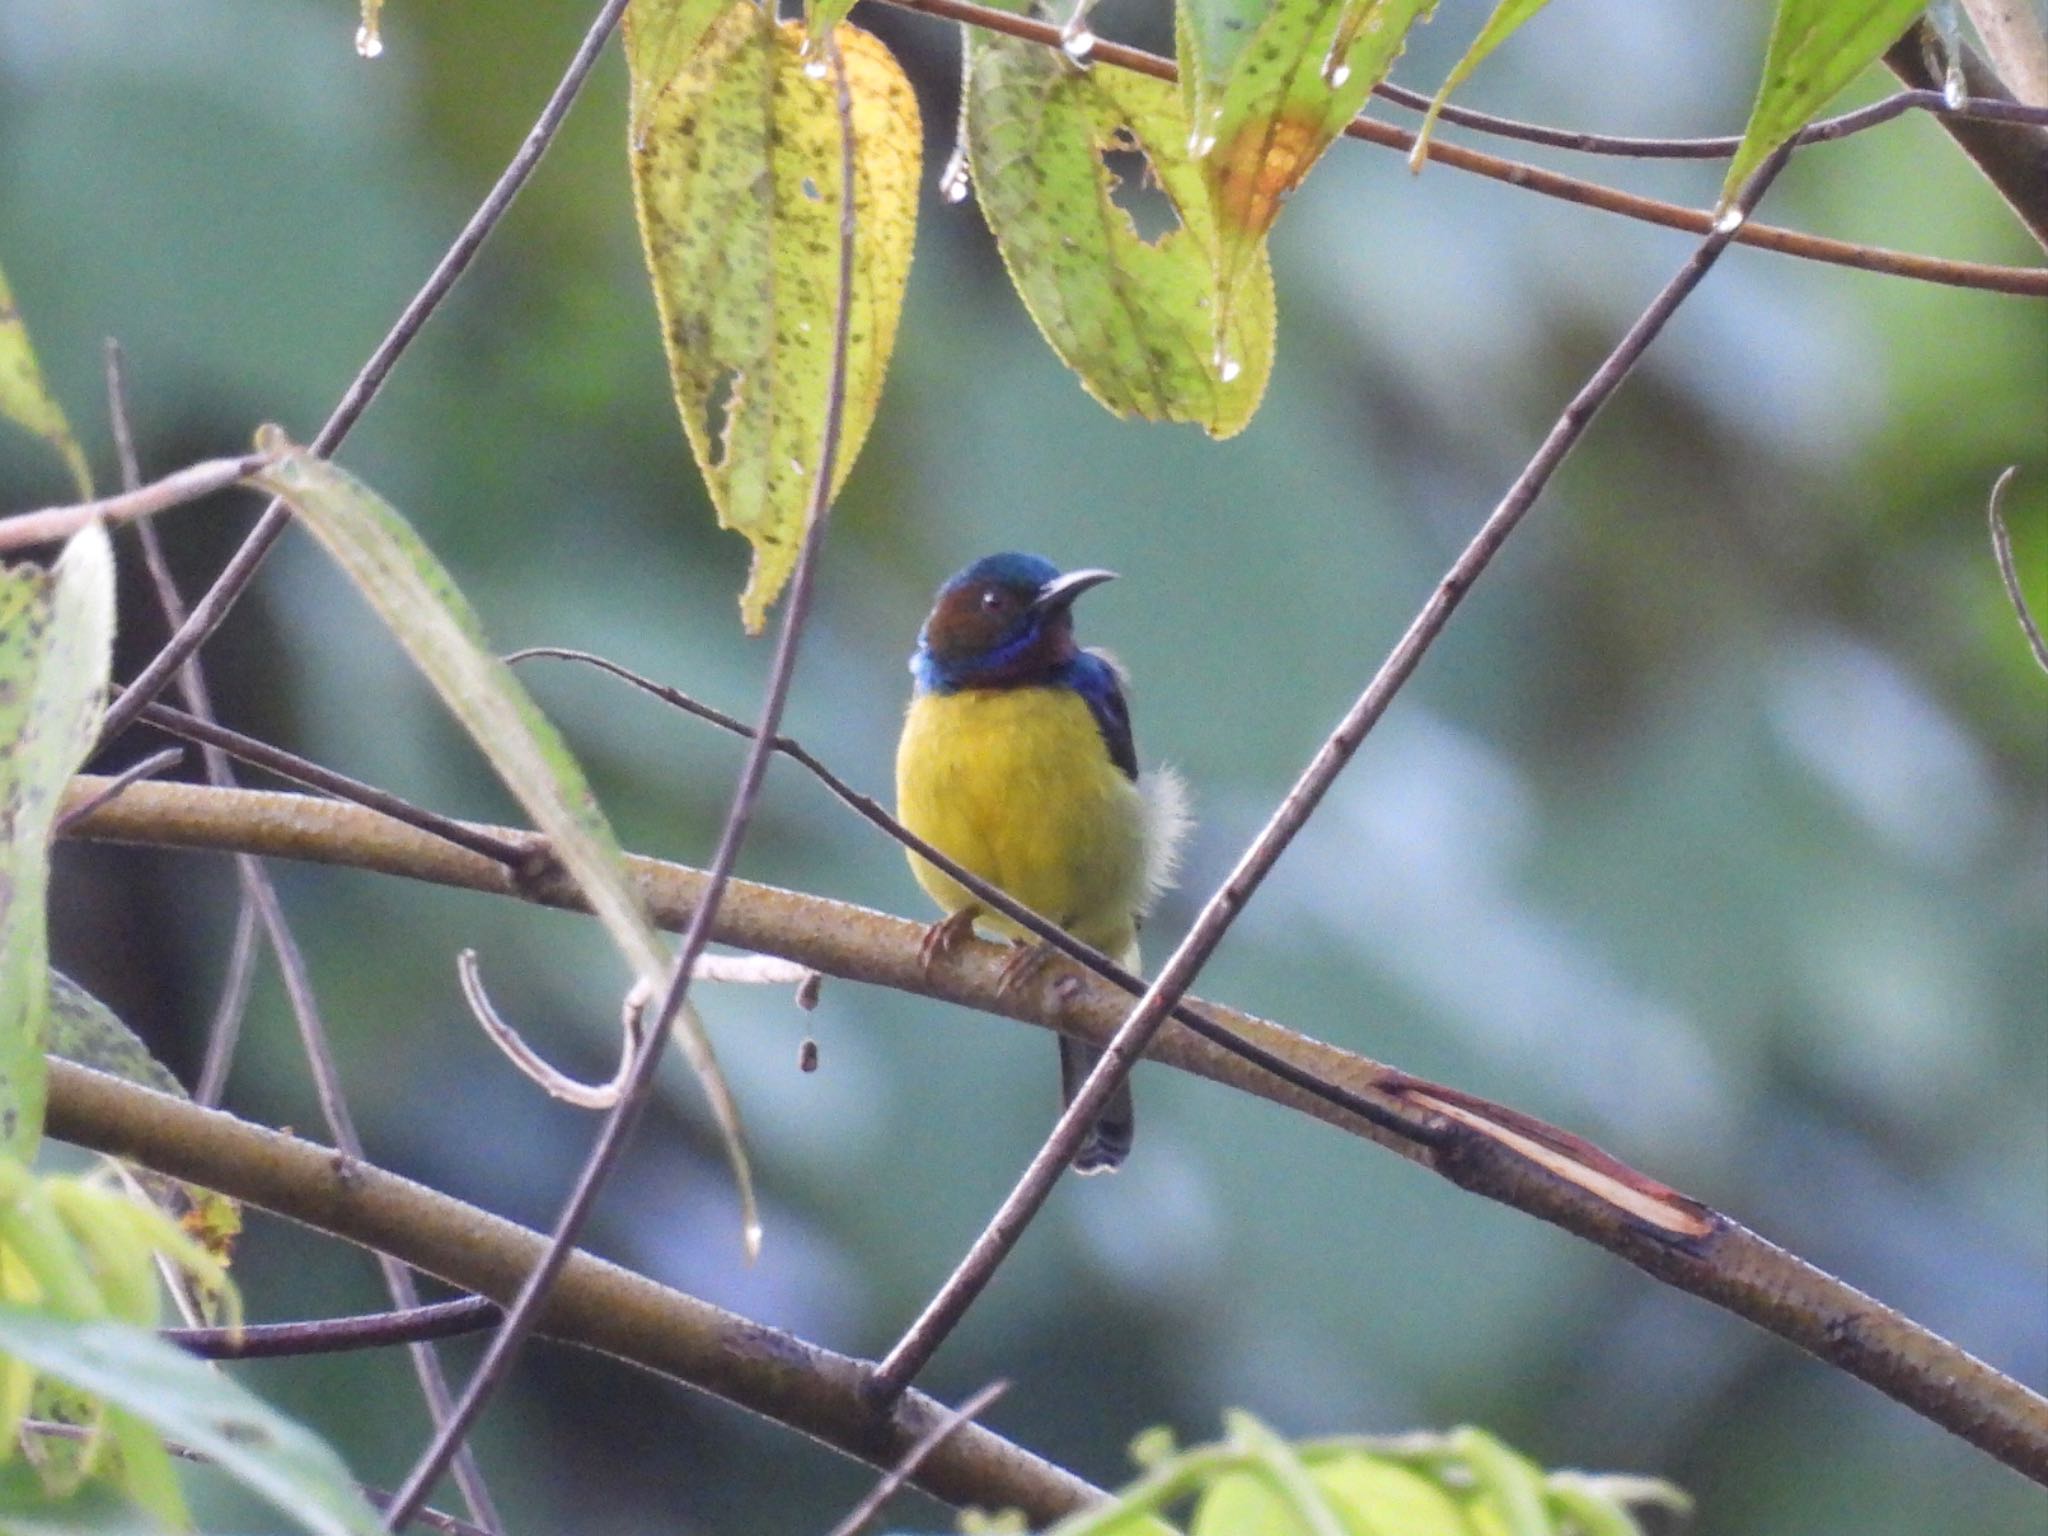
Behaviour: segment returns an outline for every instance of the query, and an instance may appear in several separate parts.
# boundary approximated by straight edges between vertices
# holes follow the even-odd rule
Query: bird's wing
[[[1112,761],[1125,776],[1135,781],[1139,775],[1129,709],[1122,687],[1122,676],[1115,663],[1101,651],[1084,651],[1070,664],[1072,685],[1088,705]]]

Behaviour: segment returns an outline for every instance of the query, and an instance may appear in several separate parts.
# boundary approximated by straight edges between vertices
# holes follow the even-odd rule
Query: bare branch
[[[890,1497],[910,1479],[928,1455],[956,1430],[977,1417],[1008,1389],[1008,1381],[998,1380],[982,1388],[927,1431],[828,1535],[833,1536],[855,1536],[880,1510]]]
[[[192,1354],[214,1360],[292,1357],[382,1347],[460,1336],[493,1326],[501,1310],[486,1297],[471,1296],[405,1309],[340,1318],[223,1328],[171,1328],[160,1330],[161,1337]]]
[[[0,519],[0,553],[7,553],[68,538],[97,520],[115,525],[139,519],[215,494],[262,468],[269,460],[267,455],[254,454],[233,458],[218,458],[191,465],[150,484],[97,500],[21,513]]]
[[[75,823],[123,792],[133,783],[156,776],[179,764],[184,756],[183,749],[174,747],[159,751],[141,759],[106,782],[91,799],[68,805],[54,822],[51,835],[55,837],[67,834]]]
[[[553,1098],[578,1108],[601,1111],[611,1109],[619,1102],[643,1037],[639,1025],[643,1009],[630,997],[624,1009],[622,1054],[613,1079],[604,1085],[588,1085],[557,1070],[540,1057],[499,1014],[482,982],[474,949],[465,949],[457,955],[458,975],[464,998],[482,1030],[521,1072]]]
[[[50,1134],[135,1161],[399,1259],[473,1295],[508,1303],[548,1246],[543,1235],[376,1167],[339,1157],[333,1150],[55,1059],[50,1064]],[[861,1395],[864,1364],[666,1287],[577,1250],[550,1296],[541,1327],[547,1337],[607,1354],[664,1375],[804,1433],[858,1460],[885,1470],[904,1456],[949,1410],[915,1393],[890,1413],[877,1412]],[[1098,1489],[972,1423],[949,1435],[921,1464],[911,1481],[948,1503],[1019,1507],[1041,1525],[1100,1500]]]
[[[1148,1058],[1281,1104],[1387,1148],[1469,1191],[1557,1225],[1671,1285],[1752,1322],[1851,1374],[2036,1480],[2048,1483],[2048,1401],[1896,1312],[1762,1239],[1728,1216],[1676,1193],[1554,1127],[1206,1000],[1199,1010],[1271,1056],[1287,1058],[1298,1078],[1340,1085],[1380,1106],[1379,1119],[1360,1116],[1184,1028],[1166,1028],[1152,1041]],[[293,795],[148,781],[81,822],[75,837],[300,858],[580,911],[581,895],[566,878],[521,881],[501,865],[354,806]],[[783,956],[827,974],[899,990],[1062,1031],[1101,1046],[1125,1019],[1130,1002],[1122,991],[1090,984],[1053,998],[1050,986],[1001,989],[1009,946],[969,940],[949,962],[926,969],[919,952],[925,924],[838,902],[734,879],[719,908],[713,936],[720,942]],[[628,858],[629,868],[661,926],[680,929],[699,911],[707,882],[703,872],[651,859]],[[1649,1198],[1657,1219],[1647,1222],[1614,1193],[1616,1185]],[[1385,1128],[1389,1117],[1409,1122],[1407,1135]],[[470,1290],[462,1272],[433,1271]],[[71,792],[88,794],[96,781],[85,778]]]
[[[2017,472],[2017,465],[2003,471],[1994,485],[1989,499],[1988,518],[1995,560],[2006,591],[2033,655],[2044,671],[2048,671],[2048,645],[2032,614],[2020,584],[2012,549],[2009,530],[2002,513],[2002,502],[2005,491]]]
[[[314,454],[329,455],[339,446],[381,387],[394,365],[468,266],[544,154],[624,10],[627,0],[605,0],[537,121],[488,194],[360,372],[310,445]],[[160,695],[178,669],[219,628],[291,518],[281,499],[273,501],[196,606],[169,641],[111,705],[102,727],[101,741],[110,741],[133,723],[142,706]]]

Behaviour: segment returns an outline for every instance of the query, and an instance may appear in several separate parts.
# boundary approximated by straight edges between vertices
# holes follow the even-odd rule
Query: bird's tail
[[[1127,1079],[1109,1099],[1071,1160],[1076,1173],[1089,1174],[1112,1171],[1122,1164],[1132,1148],[1135,1128],[1134,1105],[1130,1085]],[[1062,1035],[1059,1039],[1063,1102],[1071,1103],[1102,1053],[1100,1049]]]

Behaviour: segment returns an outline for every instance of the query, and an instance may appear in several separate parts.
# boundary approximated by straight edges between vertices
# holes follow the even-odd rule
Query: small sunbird
[[[1083,569],[1063,574],[1048,560],[1011,551],[979,560],[941,585],[909,663],[915,683],[896,759],[898,814],[904,825],[970,871],[1134,971],[1139,969],[1138,930],[1148,906],[1170,882],[1186,817],[1179,777],[1163,767],[1140,777],[1121,671],[1105,654],[1077,645],[1071,608],[1079,595],[1115,577],[1109,570]],[[971,893],[914,852],[909,860],[917,881],[948,915],[927,930],[926,964],[978,926],[1020,946],[1003,973],[1006,987],[1033,970],[1048,952],[1025,929],[980,905]],[[1133,1145],[1134,1110],[1126,1082],[1100,1114],[1071,1162],[1078,1173],[1110,1171],[1122,1163]],[[1062,1095],[1070,1102],[1101,1052],[1061,1035]]]

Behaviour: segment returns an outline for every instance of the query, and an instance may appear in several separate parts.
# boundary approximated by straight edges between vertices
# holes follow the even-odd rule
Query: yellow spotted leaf
[[[93,492],[89,467],[66,416],[45,384],[23,319],[17,307],[4,272],[0,270],[0,414],[43,439],[62,457],[81,500],[91,500]]]
[[[1192,126],[1191,145],[1212,191],[1219,234],[1216,272],[1221,318],[1227,319],[1279,212],[1398,57],[1411,28],[1433,10],[1435,0],[1178,0],[1177,35],[1184,91]]]
[[[818,58],[805,58],[805,30],[742,1],[719,15],[670,80],[635,77],[634,96],[643,106],[630,151],[635,200],[679,412],[722,524],[743,533],[754,546],[753,566],[740,606],[747,629],[756,632],[795,565],[821,453],[830,390],[840,275],[840,231],[846,122],[852,128],[856,230],[842,425],[831,494],[838,493],[875,416],[899,317],[913,243],[921,132],[915,97],[899,66],[878,40],[842,23]]]
[[[1048,342],[1094,397],[1115,414],[1201,424],[1212,436],[1227,437],[1242,429],[1256,409],[1272,370],[1275,298],[1262,244],[1254,252],[1246,291],[1219,346],[1212,289],[1216,231],[1202,174],[1188,155],[1186,116],[1173,85],[1111,68],[1078,71],[1052,50],[1006,36],[968,33],[965,129],[973,185],[1014,284]],[[1160,226],[1148,239],[1132,215],[1141,198],[1150,200],[1146,217]]]

